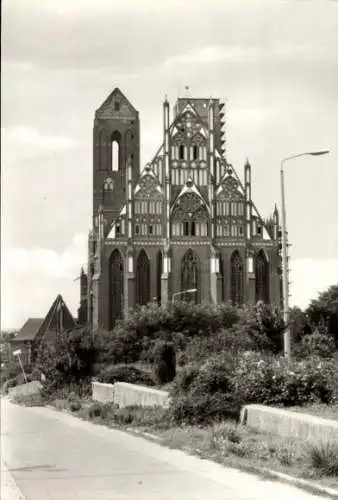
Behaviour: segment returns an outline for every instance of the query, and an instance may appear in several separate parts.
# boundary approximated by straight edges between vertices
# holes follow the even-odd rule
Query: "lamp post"
[[[290,358],[291,356],[291,338],[289,324],[289,273],[287,251],[287,241],[286,218],[285,196],[284,179],[284,162],[304,156],[321,156],[329,153],[329,150],[322,151],[306,152],[287,157],[281,160],[280,172],[281,190],[282,216],[282,260],[283,276],[282,274],[283,282],[283,317],[285,325],[284,338],[284,353],[285,357]]]
[[[172,304],[174,304],[175,298],[176,296],[187,293],[193,293],[198,291],[198,289],[194,288],[193,289],[189,289],[177,292],[172,295]]]

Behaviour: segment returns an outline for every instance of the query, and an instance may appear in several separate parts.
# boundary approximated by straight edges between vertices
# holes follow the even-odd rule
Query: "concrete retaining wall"
[[[169,394],[165,391],[154,389],[150,387],[141,386],[122,382],[118,382],[114,384],[109,384],[96,382],[92,382],[92,396],[94,400],[105,403],[106,402],[113,402],[122,407],[134,405],[141,406],[158,406],[167,408],[169,404]]]
[[[8,394],[10,398],[12,398],[18,396],[25,396],[39,393],[42,387],[42,384],[38,381],[32,381],[25,384],[19,385],[8,389]]]
[[[102,402],[100,403],[114,402],[115,396],[115,388],[114,384],[103,383],[97,382],[92,382],[92,399],[95,401]]]
[[[241,413],[241,423],[259,431],[266,432],[281,436],[299,438],[303,440],[314,441],[334,441],[338,443],[338,421],[327,419],[306,414],[294,412],[282,409],[273,408],[262,405],[256,405],[254,404],[243,407]]]

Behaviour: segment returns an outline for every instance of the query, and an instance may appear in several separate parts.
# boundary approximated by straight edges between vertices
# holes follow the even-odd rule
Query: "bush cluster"
[[[285,358],[269,356],[262,356],[256,353],[248,352],[239,362],[233,377],[233,389],[243,403],[259,403],[278,406],[286,406],[301,405],[309,403],[333,403],[335,398],[335,378],[338,373],[334,363],[326,362],[317,358],[311,358],[300,362],[294,361],[290,363]]]
[[[336,351],[336,347],[335,340],[333,336],[327,333],[323,333],[318,330],[315,330],[314,333],[303,336],[301,340],[297,346],[296,344],[296,353],[297,357],[301,359],[305,359],[311,356],[317,356],[323,358],[332,358]]]
[[[202,423],[220,417],[229,417],[238,418],[241,405],[252,403],[258,403],[276,406],[285,406],[302,405],[312,403],[322,403],[329,404],[337,401],[338,391],[338,368],[334,361],[313,358],[301,361],[294,361],[290,363],[282,357],[250,351],[236,358],[228,355],[211,358],[202,366],[191,365],[182,370],[175,380],[171,393],[171,411],[175,422],[189,421]]]
[[[88,417],[91,419],[99,419],[109,425],[115,424],[124,426],[125,425],[134,425],[147,427],[166,428],[170,427],[171,421],[171,417],[168,410],[160,407],[149,407],[129,406],[120,408],[113,403],[105,403],[93,402],[87,411]]]
[[[100,362],[125,363],[134,363],[141,360],[152,363],[154,362],[154,346],[159,341],[174,342],[176,350],[183,349],[190,339],[196,337],[204,337],[214,334],[224,328],[231,328],[239,319],[238,313],[235,308],[228,306],[197,305],[177,302],[170,310],[153,303],[138,309],[123,320],[119,321],[111,334],[107,333],[101,336],[100,345]]]
[[[237,418],[240,410],[239,402],[237,396],[232,389],[232,372],[234,368],[234,359],[229,355],[224,354],[215,358],[211,358],[201,366],[191,365],[182,370],[175,381],[171,393],[172,398],[171,401],[170,409],[173,420],[177,422],[201,423],[220,418]]]
[[[159,341],[155,344],[154,351],[154,371],[156,379],[159,384],[163,385],[172,381],[176,374],[176,356],[175,347],[172,342]]]
[[[115,365],[111,364],[104,368],[98,373],[96,377],[99,382],[106,383],[124,382],[141,385],[150,386],[154,386],[155,382],[153,377],[151,373],[136,367],[132,365],[120,364]]]
[[[93,368],[96,361],[97,353],[94,339],[90,333],[84,329],[77,329],[72,331],[66,331],[57,334],[53,342],[41,343],[37,353],[37,357],[35,366],[38,373],[44,376],[43,388],[44,396],[48,397],[53,395],[57,396],[64,391],[69,392],[74,390],[82,395],[87,395],[90,391],[90,383],[93,372]]]

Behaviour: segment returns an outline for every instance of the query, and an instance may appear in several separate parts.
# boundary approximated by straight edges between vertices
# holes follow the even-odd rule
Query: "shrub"
[[[283,340],[284,324],[279,308],[259,302],[254,307],[246,306],[239,310],[240,319],[238,323],[234,326],[235,332],[240,333],[242,339],[246,339],[246,345],[248,349],[263,352],[278,353],[282,351],[283,345]]]
[[[46,380],[43,384],[41,393],[46,400],[52,401],[56,399],[66,399],[74,397],[78,399],[85,398],[91,396],[91,379],[88,378],[86,379],[70,382],[64,381],[59,379],[53,380]]]
[[[65,331],[62,333],[57,333],[53,342],[41,343],[37,355],[36,367],[39,372],[44,374],[45,378],[44,386],[46,393],[52,393],[66,386],[81,384],[85,381],[89,380],[93,374],[93,367],[96,360],[96,350],[92,335],[87,331],[83,329],[77,329],[72,331]]]
[[[103,403],[95,401],[89,406],[88,410],[88,414],[89,418],[95,418],[99,417],[104,420],[106,420],[112,416],[118,408],[117,405],[112,402]]]
[[[88,414],[90,418],[98,417],[101,416],[103,408],[103,406],[102,404],[98,402],[94,402],[89,408],[88,410]]]
[[[300,358],[306,358],[312,356],[317,356],[323,358],[330,358],[335,354],[336,348],[335,340],[332,335],[323,333],[322,334],[319,330],[315,330],[314,334],[306,335],[303,337],[297,350],[297,353]]]
[[[195,337],[187,339],[186,343],[178,356],[178,365],[183,366],[189,363],[201,363],[210,357],[216,357],[220,352],[227,353],[232,353],[235,357],[242,351],[254,349],[256,346],[245,330],[237,325],[229,329],[223,329],[209,336]]]
[[[309,445],[308,451],[310,458],[311,465],[316,469],[323,475],[332,476],[338,476],[338,447],[337,443],[325,442],[327,443],[318,443]]]
[[[216,358],[211,358],[203,365],[198,368],[195,366],[188,368],[181,374],[175,382],[171,393],[172,397],[170,407],[171,413],[173,418],[176,422],[201,423],[221,418],[238,418],[240,409],[237,397],[233,391],[231,376],[233,368],[233,360],[224,355]]]
[[[174,378],[176,374],[176,356],[174,344],[171,342],[160,341],[156,343],[154,350],[154,370],[155,376],[159,384],[165,384],[171,382]]]
[[[171,391],[172,396],[179,395],[180,393],[184,394],[189,391],[191,385],[197,376],[199,371],[199,365],[187,365],[179,372],[175,378]]]
[[[221,443],[222,443],[226,440],[233,443],[239,443],[243,440],[239,429],[237,425],[232,422],[223,421],[219,423],[214,424],[211,430],[211,440],[214,446],[219,447]]]
[[[190,304],[177,302],[172,308],[160,307],[155,302],[139,308],[123,320],[118,321],[112,334],[104,333],[98,342],[99,356],[100,362],[131,363],[141,360],[152,362],[151,354],[155,340],[174,341],[176,348],[182,348],[182,339],[188,339],[198,336],[207,336],[213,334],[223,328],[231,328],[238,320],[238,314],[235,308],[225,305],[219,306]]]
[[[334,363],[326,362],[316,359],[305,360],[301,362],[294,361],[290,363],[284,358],[269,356],[264,356],[258,353],[249,352],[241,358],[232,378],[233,389],[243,404],[252,403],[258,403],[282,406],[302,405],[308,403],[333,403],[335,398],[337,369]]]
[[[16,378],[18,375],[22,374],[22,371],[20,366],[18,362],[11,361],[4,369],[1,369],[1,384],[5,383],[9,380]]]
[[[207,424],[213,421],[227,418],[234,419],[238,419],[240,408],[237,404],[232,394],[225,394],[221,392],[216,392],[212,394],[205,393],[195,394],[189,392],[186,394],[178,395],[172,398],[170,405],[170,415],[174,422],[179,424],[183,423],[194,424]]]
[[[82,407],[81,402],[78,400],[74,400],[70,402],[69,407],[72,412],[74,412],[79,411]]]
[[[132,420],[133,424],[140,426],[149,427],[155,427],[158,429],[164,429],[170,427],[171,421],[170,415],[168,409],[160,407],[147,407],[133,406],[131,407],[126,407],[129,411],[132,416]]]
[[[119,409],[114,416],[114,419],[117,424],[122,425],[130,425],[133,421],[134,419],[133,414],[131,409],[127,407],[126,407]]]
[[[67,399],[69,402],[78,401],[79,399],[78,394],[77,396],[76,392],[72,391],[70,392],[69,393]]]
[[[110,365],[103,369],[97,376],[98,381],[105,383],[125,382],[129,383],[142,385],[149,386],[154,386],[155,382],[151,374],[132,365],[119,364],[117,365]]]

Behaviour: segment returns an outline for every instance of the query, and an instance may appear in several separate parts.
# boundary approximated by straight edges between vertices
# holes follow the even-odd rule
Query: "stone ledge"
[[[42,388],[42,384],[38,381],[34,380],[25,384],[19,385],[16,386],[8,389],[8,394],[9,398],[12,398],[18,396],[24,396],[38,394]]]
[[[131,384],[123,382],[117,382],[114,384],[109,384],[97,382],[92,382],[92,396],[94,400],[104,403],[109,402],[115,403],[121,407],[136,405],[137,406],[159,406],[165,408],[169,407],[169,394],[165,391],[154,389],[149,387]]]
[[[241,411],[240,422],[244,425],[260,431],[274,434],[288,438],[297,438],[303,440],[317,442],[319,441],[338,442],[338,421],[323,418],[302,413],[293,412],[288,410],[253,404],[244,406]]]

